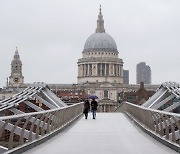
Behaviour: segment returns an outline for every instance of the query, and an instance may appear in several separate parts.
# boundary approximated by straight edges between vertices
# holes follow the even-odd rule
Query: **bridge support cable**
[[[56,104],[55,100],[54,100],[43,90],[42,89],[41,94],[42,98],[44,99],[52,105],[56,107],[60,107]]]
[[[158,91],[142,105],[143,107],[155,109],[163,110],[167,112],[171,112],[176,109],[176,111],[178,107],[179,109],[180,103],[179,105],[180,97],[180,85],[178,83],[172,82],[166,82],[162,84],[161,85]]]
[[[170,96],[166,97],[164,98],[166,99],[164,99],[157,104],[151,107],[153,109],[158,109],[169,101],[173,99],[174,98],[176,97],[172,94]]]
[[[37,98],[36,99],[40,101],[40,103],[46,105],[49,109],[53,109],[57,108],[57,107],[53,105],[49,102],[42,98],[37,95],[33,97]]]
[[[169,90],[166,90],[162,93],[161,94],[157,99],[152,102],[151,103],[148,108],[152,108],[153,106],[157,104],[162,100],[163,100],[163,97],[164,99],[166,94],[167,96],[167,91]]]
[[[59,101],[60,99],[56,97],[58,96],[53,95],[53,94],[50,90],[46,88],[47,89],[42,90],[41,93],[42,93],[44,98],[49,102],[56,107],[60,107],[67,106],[66,104],[61,101]]]
[[[47,88],[44,90],[46,94],[54,100],[55,103],[56,101],[56,104],[60,107],[67,106],[64,102],[57,97],[54,93],[51,92],[53,91],[51,91]]]
[[[164,109],[163,111],[170,112],[174,109],[175,109],[180,106],[180,101],[177,102],[170,106]]]
[[[160,89],[151,97],[143,104],[142,105],[142,106],[147,107],[149,107],[151,104],[152,103],[167,89],[162,88]]]
[[[35,84],[31,85],[22,91],[12,97],[5,100],[1,101],[0,108],[0,112],[2,112],[5,110],[11,109],[12,108],[16,108],[18,107],[20,103],[24,103],[28,106],[36,111],[40,111],[42,107],[38,106],[39,105],[45,105],[50,109],[55,109],[55,108],[67,106],[65,103],[64,103],[51,92],[53,91],[50,91],[48,86],[46,84],[42,83],[33,83]],[[39,104],[36,104],[34,103],[35,99],[37,99],[39,100]],[[24,101],[34,102],[31,104]]]
[[[6,100],[4,100],[1,102],[2,104],[0,107],[0,111],[7,110],[5,109],[11,108],[15,106],[16,106],[20,105],[18,104],[30,98],[36,94],[38,93],[37,88],[34,89],[33,87],[29,88],[26,88],[24,91],[20,92],[20,94],[12,97]]]
[[[34,110],[39,112],[40,111],[44,111],[44,109],[43,109],[37,105],[34,104],[29,101],[24,101],[24,105],[25,104],[33,109],[34,109]]]

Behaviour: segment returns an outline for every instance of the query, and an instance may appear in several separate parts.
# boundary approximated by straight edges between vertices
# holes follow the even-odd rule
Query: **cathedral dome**
[[[118,52],[117,49],[117,48],[116,44],[114,40],[109,34],[105,33],[106,32],[101,33],[97,32],[99,33],[95,33],[90,36],[86,41],[84,46],[84,50],[83,50],[84,52],[99,51],[117,52]]]
[[[104,27],[104,23],[103,16],[101,12],[101,8],[100,6],[100,11],[98,16],[96,32],[89,37],[86,41],[85,43],[83,52],[101,51],[114,52],[118,53],[117,47],[115,42],[113,38],[108,34],[105,31]]]

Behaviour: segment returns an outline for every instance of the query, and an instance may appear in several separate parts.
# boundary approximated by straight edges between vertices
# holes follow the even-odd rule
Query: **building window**
[[[104,98],[108,98],[108,90],[104,90]]]

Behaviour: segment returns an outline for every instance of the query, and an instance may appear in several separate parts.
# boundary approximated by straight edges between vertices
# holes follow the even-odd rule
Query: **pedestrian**
[[[87,119],[89,110],[90,110],[90,104],[88,100],[85,100],[84,103],[84,107],[83,112],[85,116],[85,119]]]
[[[96,117],[96,113],[98,104],[96,100],[94,98],[91,102],[91,112],[92,110],[93,119],[97,118]]]

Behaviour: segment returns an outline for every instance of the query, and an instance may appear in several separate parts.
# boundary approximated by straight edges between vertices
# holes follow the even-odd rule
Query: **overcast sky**
[[[152,84],[159,84],[166,81],[172,81],[179,82],[180,78],[179,59],[180,61],[180,0],[93,0],[8,0],[0,0],[0,87],[5,86],[6,78],[10,76],[11,67],[10,65],[15,52],[16,46],[18,46],[20,57],[23,64],[23,73],[25,83],[31,83],[39,81],[49,83],[77,83],[77,61],[82,57],[82,53],[85,42],[89,36],[95,32],[96,26],[96,22],[99,11],[99,5],[102,4],[102,13],[104,17],[106,32],[112,36],[116,42],[119,53],[119,58],[122,58],[124,62],[124,69],[130,70],[130,83],[136,83],[136,65],[140,62],[144,62],[151,67],[152,73]]]

